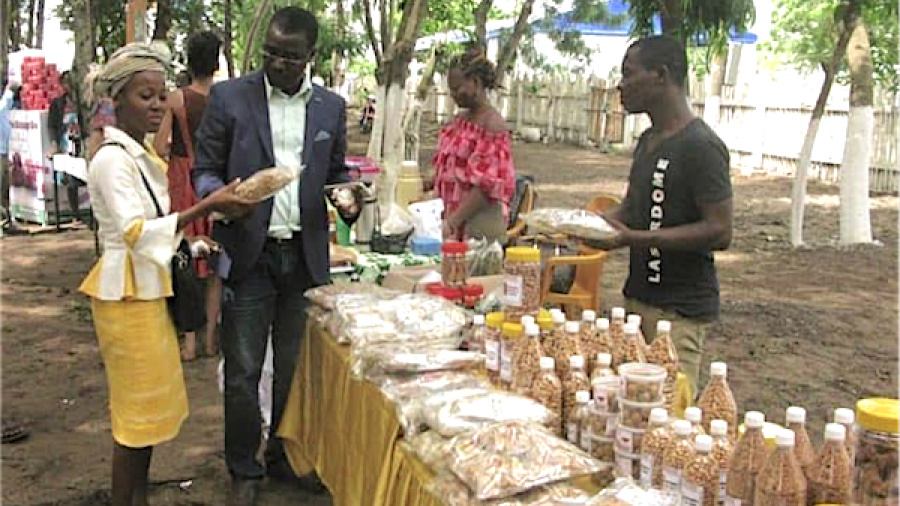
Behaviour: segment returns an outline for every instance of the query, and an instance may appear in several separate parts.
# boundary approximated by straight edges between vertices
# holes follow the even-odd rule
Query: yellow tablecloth
[[[352,377],[348,347],[339,344],[311,319],[308,323],[285,411],[277,434],[284,440],[286,455],[298,476],[315,470],[330,491],[336,506],[440,506],[440,502],[426,491],[434,473],[398,442],[401,432],[394,405],[384,397],[375,385]],[[680,377],[676,407],[689,405],[690,385]]]

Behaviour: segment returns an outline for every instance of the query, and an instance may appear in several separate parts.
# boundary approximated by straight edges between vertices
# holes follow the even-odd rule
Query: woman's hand
[[[217,190],[207,197],[203,202],[211,211],[222,213],[227,219],[237,219],[246,215],[252,211],[257,203],[237,195],[234,191],[241,181],[240,179],[236,179],[229,184]]]
[[[196,236],[187,239],[189,243],[191,254],[193,258],[203,257],[205,258],[219,252],[221,248],[221,246],[207,236]]]
[[[461,224],[456,224],[455,220],[452,219],[452,217],[448,217],[443,221],[442,228],[442,235],[444,240],[450,240],[454,241],[459,240]]]

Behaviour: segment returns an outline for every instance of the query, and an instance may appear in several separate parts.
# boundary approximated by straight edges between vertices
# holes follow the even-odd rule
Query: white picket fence
[[[645,118],[625,117],[615,85],[597,77],[544,76],[540,77],[519,75],[509,80],[507,86],[494,94],[493,101],[518,133],[524,128],[538,128],[546,140],[584,145],[622,145],[631,148],[643,128],[648,124]],[[745,171],[788,176],[793,175],[811,113],[810,108],[770,106],[764,103],[752,104],[728,97],[733,94],[726,87],[718,121],[714,127],[731,152],[732,165]],[[897,192],[900,187],[900,168],[898,164],[898,110],[894,108],[876,110],[873,146],[870,162],[870,190],[877,192]],[[839,181],[848,115],[847,109],[826,109],[814,147],[810,171],[811,178],[831,183]],[[423,106],[423,116],[427,119],[442,122],[452,117],[456,109],[443,78],[438,77]],[[701,98],[692,100],[697,114],[703,116],[705,101]]]

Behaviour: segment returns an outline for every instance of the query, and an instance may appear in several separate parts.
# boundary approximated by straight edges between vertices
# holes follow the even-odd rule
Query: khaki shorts
[[[635,299],[626,299],[626,310],[630,313],[636,313],[642,317],[641,330],[649,343],[655,339],[656,334],[657,322],[661,320],[667,320],[672,323],[671,336],[676,347],[679,358],[681,372],[690,380],[692,391],[692,397],[696,398],[698,391],[698,387],[704,340],[712,321],[707,319],[687,318],[680,315],[673,311],[665,310],[644,303]]]

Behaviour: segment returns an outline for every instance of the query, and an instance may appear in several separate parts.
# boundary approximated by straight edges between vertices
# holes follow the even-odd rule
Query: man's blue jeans
[[[265,458],[267,464],[272,465],[285,459],[283,448],[275,434],[281,419],[291,384],[301,342],[305,332],[307,299],[302,294],[313,285],[304,260],[301,236],[298,232],[293,240],[283,242],[267,241],[257,263],[246,277],[236,282],[225,281],[223,297],[222,328],[222,348],[225,361],[225,450],[227,466],[233,477],[243,479],[262,479],[266,468],[256,459],[261,441],[262,422],[259,404],[258,388],[268,340],[271,330],[274,364],[273,402],[271,424]]]

